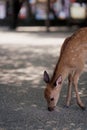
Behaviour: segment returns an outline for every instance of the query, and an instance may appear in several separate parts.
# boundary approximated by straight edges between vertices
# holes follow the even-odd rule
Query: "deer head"
[[[57,81],[51,82],[51,81],[49,76],[47,72],[45,70],[44,75],[44,80],[47,86],[46,87],[44,92],[44,96],[47,102],[48,108],[49,111],[55,110],[54,109],[58,101],[60,93],[62,82],[62,77],[60,74],[58,77],[56,80]]]

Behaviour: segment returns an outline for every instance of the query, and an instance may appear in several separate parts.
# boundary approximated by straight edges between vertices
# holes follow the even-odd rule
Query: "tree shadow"
[[[51,46],[50,47],[44,46],[43,47],[39,46],[38,47],[34,46],[24,45],[26,46],[2,45],[0,47],[0,129],[5,130],[41,130],[46,130],[50,129],[55,130],[74,130],[83,129],[87,128],[87,118],[86,113],[87,115],[87,110],[83,112],[79,107],[77,107],[74,101],[69,110],[63,107],[64,105],[66,95],[67,87],[67,81],[65,81],[63,87],[58,105],[58,106],[54,112],[48,112],[46,108],[46,104],[43,93],[44,92],[45,84],[43,81],[43,74],[44,70],[46,70],[50,73],[52,73],[53,69],[54,68],[58,58],[60,47],[59,45],[58,48]],[[81,77],[79,84],[80,88],[80,94],[83,99],[87,104],[87,90],[86,86],[87,84],[86,77],[87,73],[85,72]],[[74,94],[73,97],[74,99]]]

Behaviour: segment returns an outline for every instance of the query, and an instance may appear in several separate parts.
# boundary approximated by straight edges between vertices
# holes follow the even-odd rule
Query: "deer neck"
[[[53,75],[51,79],[51,83],[54,83],[57,79],[60,74],[62,77],[62,84],[63,82],[66,78],[68,75],[70,71],[68,67],[62,63],[60,63],[56,65]]]

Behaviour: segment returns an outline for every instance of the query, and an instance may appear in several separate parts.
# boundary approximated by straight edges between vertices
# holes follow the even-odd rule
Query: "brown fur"
[[[66,102],[67,106],[69,106],[71,98],[71,89],[72,83],[74,84],[77,100],[77,102],[81,108],[84,108],[84,105],[81,100],[78,93],[78,84],[77,86],[78,80],[79,78],[82,71],[83,71],[84,65],[87,60],[87,32],[87,28],[83,28],[81,29],[80,29],[76,32],[70,37],[65,40],[62,46],[59,59],[57,63],[52,77],[45,90],[46,100],[48,101],[49,97],[53,97],[55,98],[54,102],[54,105],[50,103],[50,106],[48,102],[48,106],[51,108],[56,104],[56,103],[59,97],[60,92],[62,85],[63,82],[68,75],[69,82],[68,87],[67,104]],[[61,85],[59,84],[60,87],[54,87],[54,84],[57,80],[59,76],[60,74],[62,78],[62,82]],[[56,100],[55,96],[56,97],[58,98]]]
[[[57,74],[61,73],[62,66],[64,69],[65,65],[69,68],[68,69],[72,70],[73,69],[79,69],[84,66],[82,65],[84,64],[87,53],[87,28],[83,28],[81,29],[74,34],[70,37],[65,40],[62,46],[60,56],[58,62],[54,71],[53,78],[52,76],[52,81],[53,81],[55,76],[57,75],[58,76]]]

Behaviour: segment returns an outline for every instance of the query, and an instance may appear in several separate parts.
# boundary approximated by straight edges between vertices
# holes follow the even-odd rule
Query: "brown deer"
[[[55,68],[52,78],[50,79],[48,74],[45,70],[44,75],[44,81],[46,82],[47,86],[45,89],[44,94],[45,97],[48,105],[48,110],[50,111],[54,110],[55,107],[58,101],[60,93],[62,86],[63,83],[66,77],[68,77],[68,91],[67,95],[66,106],[69,107],[71,99],[72,83],[74,86],[76,95],[77,103],[82,109],[85,109],[85,107],[80,98],[78,91],[78,81],[81,74],[83,70],[85,63],[87,60],[87,28],[85,27],[86,28],[82,28],[77,31],[71,36],[65,40],[62,46],[59,59]]]

